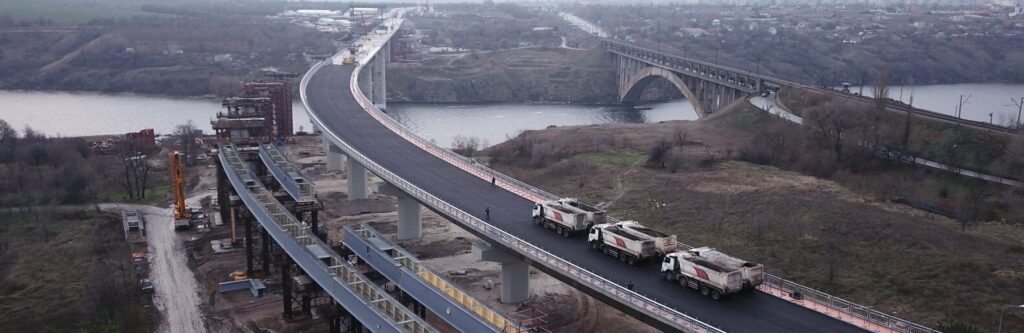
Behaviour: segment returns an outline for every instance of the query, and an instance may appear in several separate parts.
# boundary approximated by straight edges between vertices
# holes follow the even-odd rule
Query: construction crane
[[[184,169],[181,160],[182,153],[172,150],[169,154],[169,165],[173,204],[172,203],[173,215],[173,221],[175,229],[189,228],[191,215],[185,204],[184,183],[183,173]]]

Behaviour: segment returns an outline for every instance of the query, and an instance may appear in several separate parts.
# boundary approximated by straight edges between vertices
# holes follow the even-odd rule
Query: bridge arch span
[[[634,103],[638,101],[644,89],[652,82],[660,78],[666,79],[674,85],[685,97],[693,106],[697,114],[698,118],[703,118],[706,114],[703,106],[699,101],[694,93],[678,75],[667,69],[651,66],[639,70],[626,81],[626,84],[620,87],[619,97],[621,102],[626,103]]]

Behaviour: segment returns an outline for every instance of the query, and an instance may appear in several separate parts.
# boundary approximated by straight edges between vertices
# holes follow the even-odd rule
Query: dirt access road
[[[198,293],[199,288],[195,276],[188,266],[181,234],[176,233],[173,229],[170,209],[154,206],[118,204],[105,204],[100,207],[106,210],[137,209],[145,216],[150,266],[150,277],[155,289],[154,302],[161,315],[162,320],[157,330],[160,333],[198,333],[207,332],[204,322],[206,318],[200,308],[201,300]]]

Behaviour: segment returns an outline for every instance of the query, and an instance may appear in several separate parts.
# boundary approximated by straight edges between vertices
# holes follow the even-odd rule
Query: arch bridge
[[[750,94],[760,93],[769,86],[778,87],[776,83],[761,75],[719,65],[677,56],[611,39],[604,39],[603,44],[611,54],[616,68],[618,87],[618,97],[624,104],[632,104],[638,102],[642,92],[650,84],[658,79],[665,79],[678,89],[694,107],[700,118],[718,111]]]

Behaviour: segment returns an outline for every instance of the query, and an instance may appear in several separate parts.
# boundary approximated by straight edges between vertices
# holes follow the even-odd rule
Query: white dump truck
[[[653,240],[643,238],[626,231],[622,227],[612,224],[597,224],[592,227],[588,235],[588,241],[592,249],[601,251],[611,256],[619,258],[622,261],[631,265],[635,265],[647,258],[658,256],[658,252]]]
[[[586,216],[587,222],[591,225],[601,224],[606,222],[606,211],[586,204],[581,202],[575,198],[564,198],[557,200],[558,203],[576,210],[578,212],[583,212]]]
[[[616,222],[615,225],[620,227],[625,231],[640,238],[654,241],[659,256],[663,256],[669,253],[676,251],[677,247],[677,239],[676,235],[670,235],[648,228],[633,220]]]
[[[661,265],[661,271],[664,278],[669,281],[677,281],[682,286],[698,290],[704,295],[716,300],[720,299],[724,295],[735,293],[743,290],[743,279],[741,271],[727,268],[717,264],[688,251],[678,251],[665,256]]]
[[[562,202],[565,199],[551,201],[544,201],[536,203],[533,209],[532,214],[533,222],[553,230],[568,238],[572,233],[588,229],[593,223],[588,218],[587,211]]]
[[[719,251],[714,248],[708,247],[702,247],[689,250],[691,254],[699,257],[731,270],[737,270],[741,272],[743,279],[743,285],[744,289],[751,289],[763,283],[764,277],[764,269],[762,264],[750,262],[745,260],[733,257]]]

